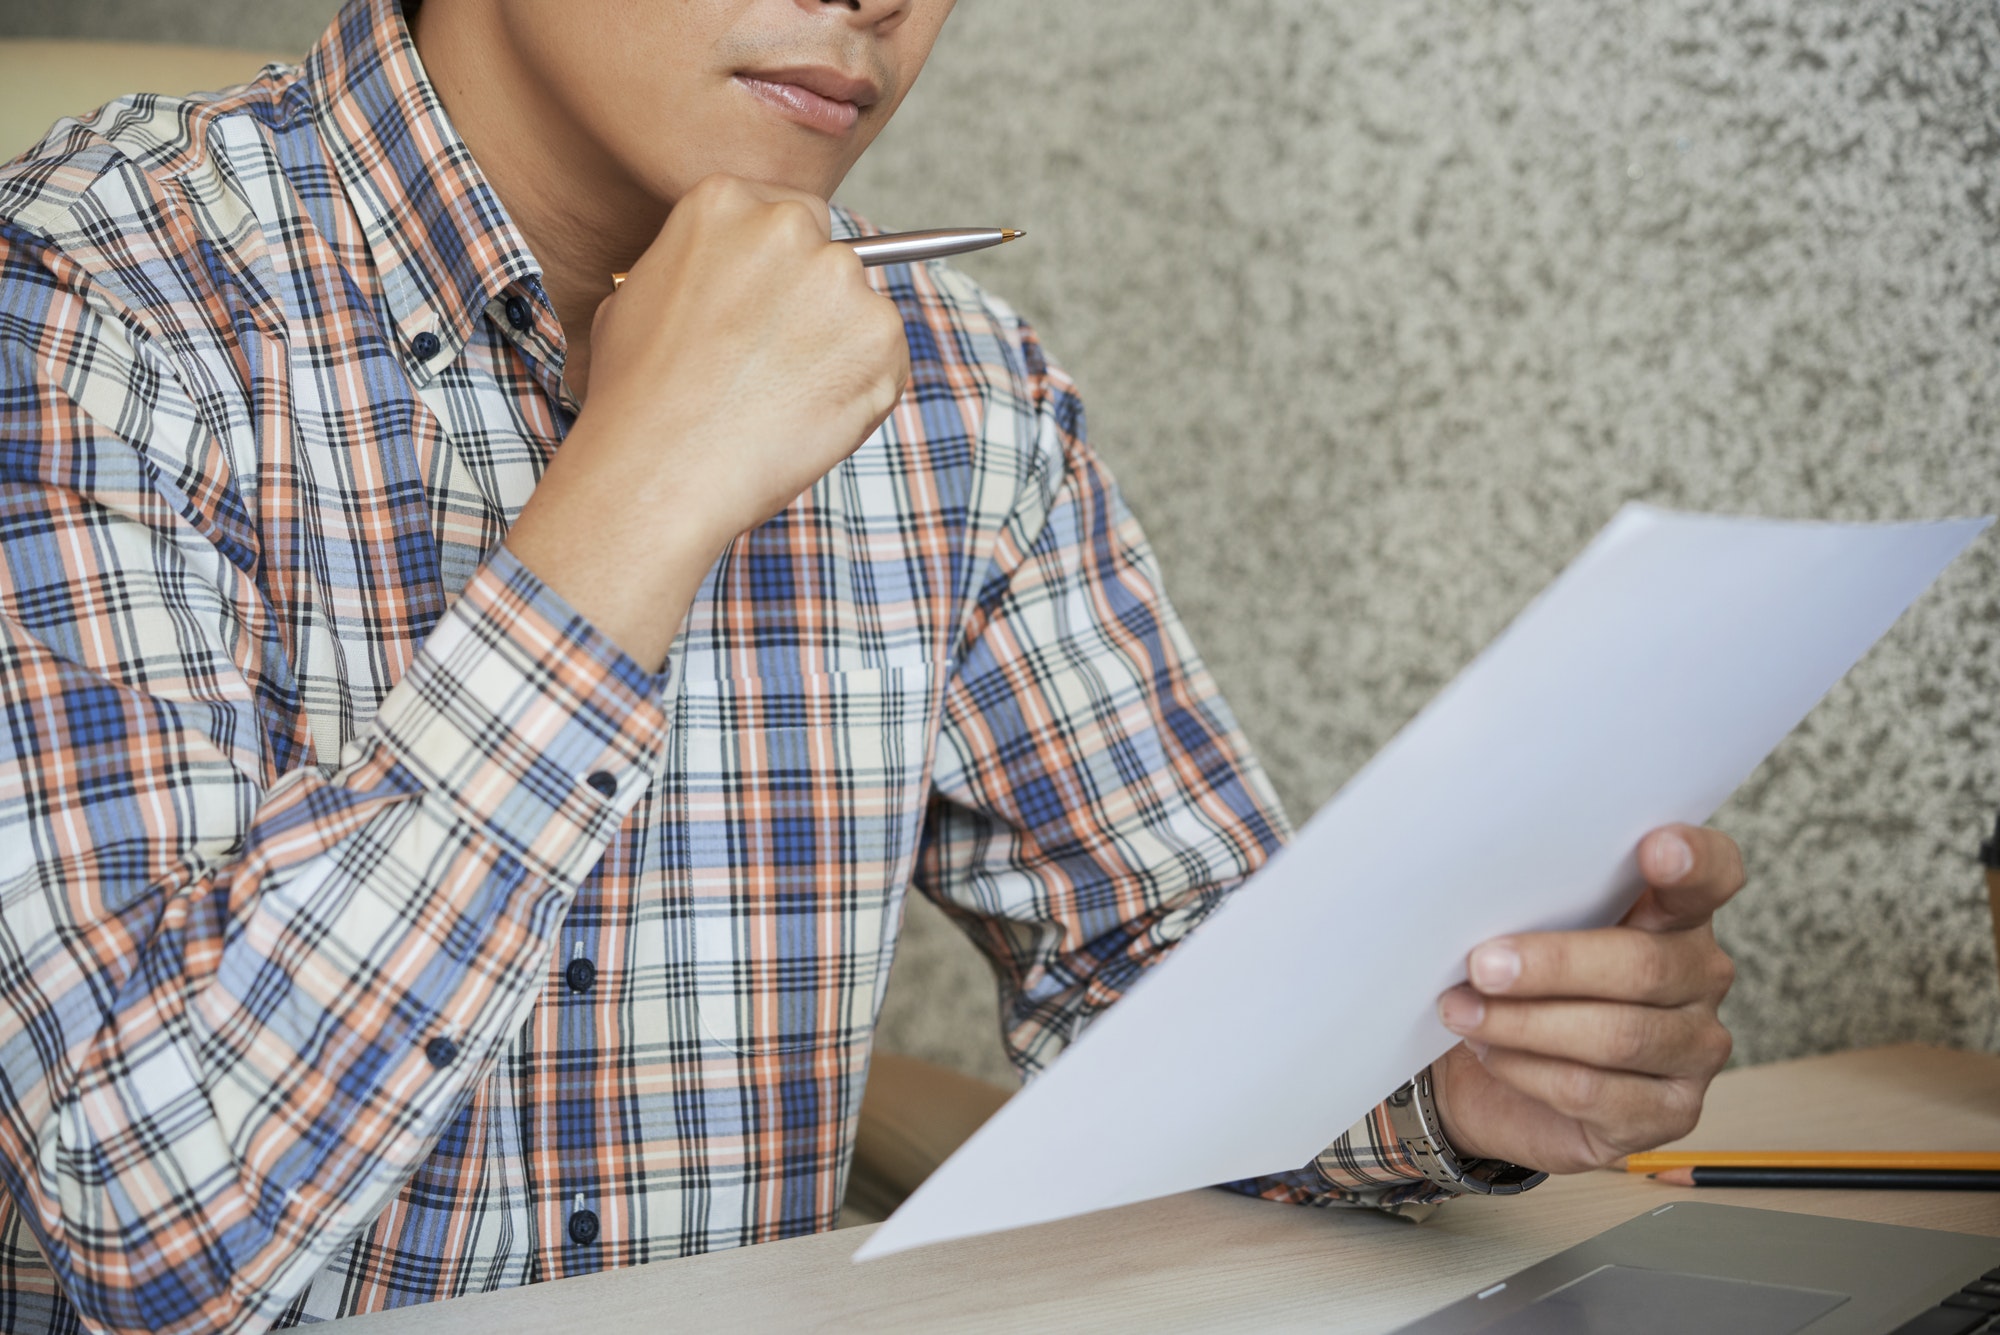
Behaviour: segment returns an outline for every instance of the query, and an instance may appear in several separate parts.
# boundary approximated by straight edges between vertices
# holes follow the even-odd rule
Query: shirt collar
[[[397,0],[349,0],[307,59],[306,71],[319,128],[375,263],[405,363],[424,381],[456,357],[490,304],[511,286],[540,279],[539,266],[451,124],[420,60]]]

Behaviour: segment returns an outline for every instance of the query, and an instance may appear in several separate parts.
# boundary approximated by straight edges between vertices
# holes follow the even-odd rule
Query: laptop
[[[1831,1335],[2000,1335],[2000,1239],[1709,1203],[1681,1202],[1659,1207],[1400,1329],[1395,1335]]]

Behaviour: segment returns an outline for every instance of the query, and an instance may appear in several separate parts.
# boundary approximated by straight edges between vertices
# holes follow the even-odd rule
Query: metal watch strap
[[[1463,1159],[1453,1150],[1445,1136],[1431,1086],[1430,1072],[1428,1068],[1393,1093],[1386,1102],[1390,1126],[1403,1148],[1427,1178],[1454,1189],[1475,1194],[1508,1195],[1524,1192],[1548,1178],[1548,1173],[1493,1159]]]

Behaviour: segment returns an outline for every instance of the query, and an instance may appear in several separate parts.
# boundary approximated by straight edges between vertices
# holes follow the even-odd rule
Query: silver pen
[[[1023,230],[996,228],[945,228],[853,238],[841,238],[835,243],[849,246],[856,252],[864,266],[872,267],[940,258],[1004,244],[1025,235]],[[612,276],[614,288],[621,287],[628,274],[615,272]]]
[[[854,238],[845,238],[838,242],[854,249],[864,266],[873,267],[896,263],[915,262],[959,254],[1004,244],[1025,235],[1022,230],[989,228],[946,228]]]

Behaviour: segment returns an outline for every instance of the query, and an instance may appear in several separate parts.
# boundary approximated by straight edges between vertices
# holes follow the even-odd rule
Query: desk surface
[[[1206,1190],[1006,1234],[936,1246],[857,1266],[849,1258],[869,1230],[858,1228],[379,1315],[342,1325],[360,1335],[491,1335],[583,1329],[595,1335],[689,1331],[954,1331],[1306,1329],[1382,1333],[1658,1204],[1697,1194],[1608,1172],[1552,1180],[1524,1197],[1459,1199],[1418,1225],[1365,1212],[1301,1209]],[[2000,1057],[1901,1045],[1732,1071],[1718,1077],[1688,1148],[1989,1149],[2000,1147]],[[2000,1194],[1709,1189],[1701,1200],[2000,1235]]]

